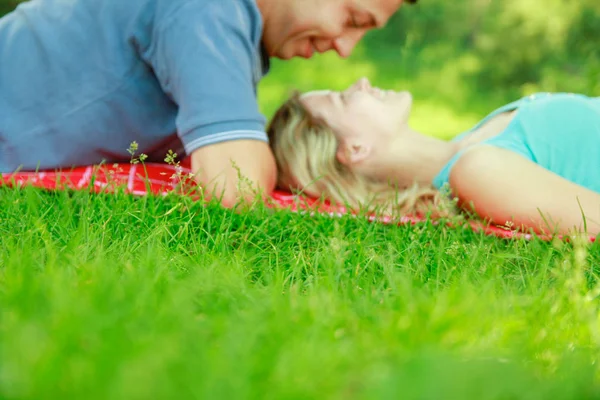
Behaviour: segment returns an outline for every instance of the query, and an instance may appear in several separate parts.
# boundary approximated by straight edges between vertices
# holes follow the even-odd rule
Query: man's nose
[[[333,42],[333,47],[339,55],[340,57],[345,58],[349,57],[354,49],[358,43],[362,38],[366,32],[351,32],[337,38]]]

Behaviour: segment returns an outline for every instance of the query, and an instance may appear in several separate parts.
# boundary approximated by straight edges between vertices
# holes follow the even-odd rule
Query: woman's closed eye
[[[348,105],[351,100],[354,93],[356,93],[356,91],[342,91],[344,92],[339,92],[339,97],[343,105]]]

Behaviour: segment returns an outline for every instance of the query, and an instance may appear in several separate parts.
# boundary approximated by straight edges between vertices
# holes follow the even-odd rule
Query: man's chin
[[[289,60],[295,58],[306,58],[304,56],[288,52],[282,51],[277,53],[276,53],[275,57],[282,60]]]
[[[279,51],[275,52],[275,57],[282,60],[289,60],[295,58],[310,59],[315,54],[312,52],[308,52],[304,54],[297,52],[291,51],[287,51],[283,49]]]
[[[295,54],[287,58],[289,59],[296,58],[300,58],[305,59],[307,60],[312,58],[313,56],[313,54],[307,55],[309,54]]]

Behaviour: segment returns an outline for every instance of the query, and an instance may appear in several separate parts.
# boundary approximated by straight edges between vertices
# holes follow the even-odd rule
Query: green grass
[[[462,229],[451,230],[429,224],[396,227],[370,223],[360,218],[313,217],[260,207],[238,212],[198,204],[175,196],[135,198],[122,194],[50,193],[31,188],[16,190],[0,189],[0,399],[84,398],[111,399],[223,398],[290,399],[586,399],[599,398],[597,357],[600,343],[600,326],[596,287],[600,245],[494,239]]]

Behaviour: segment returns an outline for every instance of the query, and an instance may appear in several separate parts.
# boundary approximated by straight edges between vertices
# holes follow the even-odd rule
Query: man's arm
[[[573,230],[582,231],[586,229],[588,234],[598,234],[600,230],[600,194],[573,183],[508,150],[482,145],[467,152],[458,160],[450,175],[450,185],[462,208],[473,209],[480,216],[498,224],[513,223],[514,227],[531,228],[537,232],[566,234]]]
[[[267,143],[253,140],[237,140],[214,144],[199,148],[193,152],[191,157],[192,167],[196,180],[202,187],[207,198],[218,197],[224,206],[233,206],[239,201],[253,201],[257,194],[269,194],[274,189],[276,181],[276,164],[272,153]]]
[[[191,156],[193,170],[207,197],[221,198],[225,205],[232,205],[241,199],[254,198],[257,189],[268,192],[273,189],[276,177],[275,164],[267,142],[264,116],[260,113],[256,97],[256,85],[262,73],[260,69],[260,16],[256,10],[237,0],[212,0],[208,1],[175,2],[170,8],[171,12],[167,15],[162,15],[154,30],[152,44],[143,55],[151,65],[165,93],[169,94],[178,106],[177,131],[184,145],[186,153]],[[245,185],[246,180],[252,184]]]

